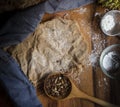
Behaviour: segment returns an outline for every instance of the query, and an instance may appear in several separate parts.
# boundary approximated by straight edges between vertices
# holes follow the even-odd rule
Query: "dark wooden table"
[[[120,37],[109,37],[104,35],[101,31],[99,25],[100,20],[101,16],[105,13],[106,9],[100,7],[95,4],[91,4],[86,6],[85,6],[75,10],[62,12],[50,15],[46,14],[42,21],[45,21],[51,19],[55,17],[61,17],[70,19],[75,20],[77,21],[80,27],[81,34],[83,35],[86,40],[89,47],[88,51],[91,52],[92,50],[97,51],[98,58],[99,58],[101,53],[104,48],[108,46],[113,44],[120,43]],[[94,66],[90,66],[86,69],[87,71],[88,72],[84,72],[80,77],[81,81],[81,83],[76,85],[86,93],[92,96],[94,96],[103,100],[120,106],[120,82],[116,80],[111,79],[105,76],[102,71],[98,63]],[[38,96],[44,107],[100,107],[100,106],[91,102],[80,99],[72,99],[64,101],[55,101],[50,99],[43,94],[40,94],[38,91]],[[10,100],[3,89],[0,89],[0,107],[13,107],[10,101]],[[96,36],[97,38],[97,39],[95,38]]]

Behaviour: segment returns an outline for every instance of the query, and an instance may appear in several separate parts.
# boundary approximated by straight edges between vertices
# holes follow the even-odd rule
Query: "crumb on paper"
[[[87,12],[87,8],[84,8],[82,7],[78,10],[77,10],[72,11],[80,14],[83,14]]]
[[[97,12],[96,12],[94,16],[97,17],[95,16],[100,16],[102,14]]]

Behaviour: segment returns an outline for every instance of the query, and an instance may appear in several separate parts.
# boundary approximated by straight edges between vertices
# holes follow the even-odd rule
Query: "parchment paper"
[[[29,37],[22,43],[16,46],[9,49],[9,50],[14,58],[18,61],[21,66],[21,67],[24,72],[28,77],[32,83],[36,86],[38,83],[39,79],[43,77],[46,73],[55,72],[68,71],[77,64],[81,64],[86,52],[87,52],[87,46],[86,42],[81,34],[79,29],[79,25],[74,21],[65,19],[57,18],[53,19],[53,20],[40,24],[39,25],[33,34]]]

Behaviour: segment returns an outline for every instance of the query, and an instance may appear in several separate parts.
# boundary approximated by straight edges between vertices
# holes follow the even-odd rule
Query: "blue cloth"
[[[4,15],[9,14],[9,19],[2,24],[5,24],[0,27],[0,47],[4,47],[17,44],[23,41],[28,35],[34,31],[37,25],[40,21],[41,20],[43,15],[44,15],[44,3],[40,3],[42,4],[39,4],[33,7],[28,8],[24,10],[10,13],[11,12],[9,12],[5,14],[4,12]],[[0,17],[3,17],[3,14],[1,14]]]
[[[42,106],[38,99],[37,98],[36,91],[32,84],[29,81],[22,71],[19,66],[11,56],[7,53],[0,49],[0,82],[4,87],[6,91],[12,100],[15,106],[16,107],[42,107]]]
[[[4,16],[6,20],[6,14],[9,16],[6,21],[1,21],[2,25],[0,25],[0,47],[3,47],[17,44],[23,41],[29,34],[33,32],[38,24],[41,20],[45,12],[46,13],[52,13],[60,11],[67,10],[80,7],[82,5],[83,5],[94,2],[96,0],[48,0],[45,2],[32,7],[30,7],[24,10],[10,13],[10,12],[7,13],[5,14],[4,12]],[[0,19],[3,18],[3,14],[0,14]]]
[[[38,24],[41,20],[44,13],[52,13],[65,10],[76,8],[82,5],[84,5],[92,2],[95,0],[49,0],[45,2],[29,8],[20,11],[9,13],[0,14],[0,19],[4,21],[0,22],[0,47],[4,47],[8,46],[15,45],[23,41],[29,34],[33,32]],[[19,66],[11,56],[7,53],[0,49],[0,82],[3,86],[13,102],[14,102],[15,107],[43,107],[37,98],[37,97],[35,89],[24,74],[22,70],[21,70]],[[9,17],[6,18],[6,15],[7,16]]]

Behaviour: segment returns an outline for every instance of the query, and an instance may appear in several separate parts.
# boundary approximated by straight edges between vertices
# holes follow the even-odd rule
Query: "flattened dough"
[[[77,22],[71,20],[58,18],[55,18],[55,19],[39,24],[36,30],[33,34],[34,35],[29,36],[25,41],[18,45],[9,49],[9,50],[14,58],[18,61],[21,66],[21,67],[24,72],[35,86],[37,85],[37,81],[45,74],[51,72],[58,72],[62,70],[66,71],[70,69],[74,64],[73,62],[75,61],[78,63],[82,63],[84,56],[87,51],[87,44],[80,32],[80,29],[78,24],[77,23]]]

